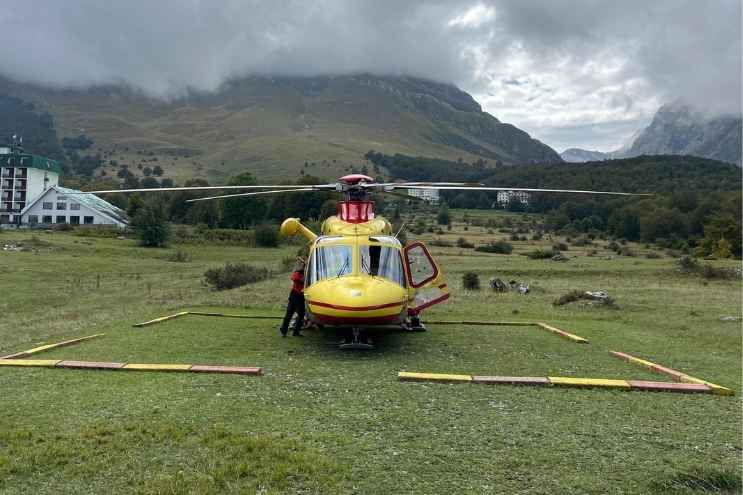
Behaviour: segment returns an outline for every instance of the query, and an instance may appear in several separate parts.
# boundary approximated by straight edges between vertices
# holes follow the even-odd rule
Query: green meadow
[[[116,493],[167,494],[251,493],[270,494],[447,494],[456,493],[603,494],[740,493],[741,437],[741,280],[706,279],[679,271],[676,258],[642,245],[630,245],[635,256],[618,256],[601,239],[588,246],[569,245],[566,262],[526,258],[524,253],[565,239],[514,241],[511,255],[491,254],[455,246],[460,236],[478,245],[509,235],[460,222],[463,212],[457,210],[453,229],[442,234],[426,233],[417,237],[454,244],[430,248],[447,276],[452,299],[425,312],[423,320],[543,321],[588,339],[590,344],[576,344],[533,326],[429,325],[428,332],[375,334],[376,349],[366,352],[339,351],[335,331],[306,330],[304,338],[280,338],[277,321],[188,316],[140,329],[132,324],[184,310],[219,311],[247,315],[281,315],[290,284],[280,261],[296,252],[296,243],[275,249],[203,244],[175,245],[167,249],[142,249],[131,239],[86,237],[67,232],[0,232],[0,246],[23,240],[37,248],[31,251],[0,251],[0,355],[76,337],[105,332],[102,338],[38,354],[36,358],[147,363],[221,364],[263,367],[263,376],[0,367],[0,494]],[[609,356],[609,350],[626,352],[736,390],[734,397],[580,389],[398,382],[398,371],[669,380],[665,377]],[[202,282],[204,270],[229,262],[246,262],[273,270],[270,279],[228,291],[213,291]],[[616,302],[616,308],[579,302],[556,307],[552,302],[570,290],[606,290]],[[530,284],[530,294],[492,292],[486,285],[491,276]],[[464,291],[461,277],[468,271],[478,272],[482,290]],[[189,262],[166,261],[177,248],[190,254]],[[740,267],[739,260],[704,261],[717,266]]]

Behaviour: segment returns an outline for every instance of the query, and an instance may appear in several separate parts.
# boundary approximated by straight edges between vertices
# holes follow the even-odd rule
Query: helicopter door
[[[411,295],[411,300],[409,311],[415,314],[433,305],[444,301],[449,298],[449,292],[442,273],[425,245],[420,242],[414,242],[404,247],[404,255],[407,279]]]

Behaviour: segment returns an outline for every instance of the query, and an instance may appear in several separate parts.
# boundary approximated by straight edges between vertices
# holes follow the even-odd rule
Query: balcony
[[[14,176],[14,169],[12,168],[3,168],[1,177],[4,178],[13,178]]]
[[[25,180],[20,180],[16,179],[15,183],[15,187],[16,191],[20,190],[24,190],[25,192],[27,185],[27,181]]]

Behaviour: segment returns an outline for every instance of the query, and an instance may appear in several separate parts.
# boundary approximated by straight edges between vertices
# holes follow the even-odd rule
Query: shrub
[[[660,254],[655,251],[650,251],[646,253],[645,257],[648,259],[658,259],[662,257]]]
[[[571,291],[561,296],[553,302],[553,305],[560,306],[581,300],[586,300],[609,307],[616,309],[619,309],[614,299],[608,296],[604,299],[596,299],[590,296],[585,292],[577,290],[571,290]]]
[[[474,272],[465,272],[462,278],[463,288],[467,290],[480,290],[480,283],[478,274]]]
[[[471,249],[475,247],[474,244],[468,241],[462,237],[460,237],[457,241],[457,246],[461,248],[466,248]]]
[[[278,230],[275,226],[269,225],[260,225],[255,228],[255,242],[257,246],[264,247],[276,247],[278,244]]]
[[[519,235],[516,233],[514,233],[510,235],[510,240],[513,241],[519,241],[520,239]]]
[[[513,250],[513,246],[509,242],[502,240],[497,241],[492,241],[488,244],[481,246],[477,247],[475,250],[480,252],[484,252],[502,254],[511,254]]]
[[[532,251],[524,253],[523,254],[531,259],[551,259],[554,255],[560,254],[559,251],[555,251],[551,249],[537,249]]]
[[[635,257],[636,253],[628,246],[624,246],[619,250],[618,254],[629,257]]]
[[[612,241],[607,245],[607,249],[608,249],[615,252],[619,252],[620,248],[620,246],[616,241]]]
[[[165,258],[166,261],[175,262],[189,262],[193,259],[190,254],[179,249],[172,253]]]
[[[432,246],[445,247],[451,247],[452,243],[451,242],[444,239],[438,238],[432,240],[428,243]]]
[[[205,282],[218,290],[230,289],[267,279],[271,273],[265,268],[255,267],[251,265],[242,263],[234,263],[236,264],[227,263],[224,267],[211,269],[207,270],[204,274]]]
[[[563,242],[557,242],[559,243],[555,243],[552,247],[553,251],[565,251],[569,250],[569,245]]]

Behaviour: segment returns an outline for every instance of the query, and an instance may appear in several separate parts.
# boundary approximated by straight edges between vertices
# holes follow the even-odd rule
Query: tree
[[[141,245],[147,247],[165,247],[170,237],[170,226],[167,220],[166,211],[164,201],[156,199],[140,208],[133,220],[132,225],[137,233]]]
[[[141,195],[135,193],[129,197],[128,202],[126,209],[128,216],[132,219],[134,219],[139,211],[145,206],[145,202]]]
[[[437,223],[440,225],[449,225],[451,220],[450,217],[449,208],[446,202],[443,202],[440,207],[437,217]]]
[[[162,167],[160,165],[156,165],[152,170],[152,175],[157,176],[162,176],[164,172]]]
[[[259,222],[265,217],[266,211],[266,202],[262,199],[246,197],[225,199],[223,207],[223,223],[225,227],[241,229],[247,229]],[[244,172],[233,177],[228,181],[228,185],[257,185],[256,179],[248,172]]]

